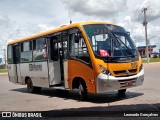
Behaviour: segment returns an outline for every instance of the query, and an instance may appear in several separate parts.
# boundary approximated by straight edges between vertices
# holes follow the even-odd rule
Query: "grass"
[[[6,69],[0,69],[0,73],[5,73],[9,71]]]
[[[152,58],[148,61],[151,62],[160,62],[160,58]],[[147,63],[147,60],[143,60],[143,63]]]

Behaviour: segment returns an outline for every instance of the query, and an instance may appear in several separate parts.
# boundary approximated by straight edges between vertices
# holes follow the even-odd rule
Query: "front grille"
[[[113,71],[116,76],[123,76],[121,75],[125,76],[124,75],[127,76],[133,75],[136,74],[137,70],[138,69],[133,69],[129,70],[123,70],[117,71]]]
[[[119,75],[117,76],[116,74],[116,77],[127,77],[132,76],[137,74],[132,74],[126,75],[128,74],[122,74],[124,75]]]

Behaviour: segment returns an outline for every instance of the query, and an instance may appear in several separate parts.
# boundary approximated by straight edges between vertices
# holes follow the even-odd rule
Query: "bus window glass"
[[[32,61],[32,51],[29,51],[25,52],[21,52],[21,62],[27,62]]]
[[[67,42],[68,36],[67,35],[63,35],[62,37],[63,41],[63,48],[64,58],[66,59],[68,55],[66,54],[68,53],[67,48],[68,50],[67,46]]]
[[[96,53],[101,55],[101,56],[105,56],[105,55],[102,55],[102,50],[104,52],[106,52],[106,57],[107,56],[110,56],[111,54],[111,39],[107,33],[104,34],[97,34],[94,36],[92,36],[92,46],[94,51],[96,51]]]
[[[31,52],[32,48],[32,41],[27,42],[21,43],[21,57],[20,61],[23,62],[28,62],[32,61],[32,50]]]
[[[124,57],[133,56],[137,56],[137,53],[136,48],[132,40],[125,30],[125,29],[119,26],[107,24],[96,24],[92,25],[84,25],[84,28],[87,35],[89,39],[94,52],[96,56],[105,57]]]
[[[42,61],[47,59],[46,46],[47,48],[46,43],[46,42],[44,38],[40,38],[36,40],[34,40],[33,45],[34,50],[33,53],[33,60],[36,61]]]
[[[79,38],[79,42],[75,42],[75,39],[77,34],[74,34],[70,35],[71,44],[70,47],[71,47],[70,50],[70,56],[73,58],[77,58],[88,63],[90,62],[90,60],[87,47],[83,37],[81,37]]]
[[[55,61],[57,61],[59,56],[58,55],[58,46],[57,42],[59,39],[59,37],[57,36],[55,36],[51,38],[50,41],[50,60]]]
[[[23,45],[23,51],[29,51],[30,50],[29,43],[30,42],[24,42]]]
[[[9,44],[7,54],[8,62],[9,64],[13,63],[13,59],[12,52],[13,54],[12,50],[12,46],[10,45]]]

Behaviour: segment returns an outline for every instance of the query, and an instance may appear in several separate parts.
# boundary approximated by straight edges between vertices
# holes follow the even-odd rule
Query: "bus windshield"
[[[125,29],[119,26],[107,24],[93,24],[89,25],[85,25],[83,26],[88,37],[90,41],[92,47],[95,54],[101,57],[121,57],[136,56],[137,54],[136,48],[133,42],[128,34],[125,30]]]

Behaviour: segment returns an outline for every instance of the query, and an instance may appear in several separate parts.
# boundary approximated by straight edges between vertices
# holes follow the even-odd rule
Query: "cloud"
[[[129,16],[125,16],[127,17],[124,17],[123,21],[121,21],[120,25],[124,27],[126,30],[130,32],[131,36],[131,37],[135,43],[137,47],[138,46],[146,45],[145,36],[145,29],[142,23],[140,22],[139,22],[132,20],[133,19]],[[147,27],[148,29],[147,31],[148,35],[148,39],[152,45],[157,45],[157,48],[155,49],[157,52],[160,46],[160,41],[159,43],[160,37],[160,26],[158,24],[154,25],[153,24],[149,22]]]
[[[150,21],[157,20],[155,19],[160,18],[160,3],[159,5],[160,1],[160,0],[153,0],[155,1],[151,1],[148,9],[149,9],[149,12],[148,17],[149,15],[148,20]]]
[[[63,4],[58,0],[45,0],[47,1],[41,0],[26,0],[28,1],[15,0],[11,1],[3,0],[0,3],[0,52],[5,47],[6,49],[6,45],[7,41],[18,39],[24,37],[41,32],[53,28],[57,27],[61,25],[66,21],[67,15],[64,13],[66,12]]]
[[[8,18],[9,17],[3,14],[0,14],[0,26],[6,28],[4,27],[9,27],[10,23],[10,19]]]
[[[136,45],[137,46],[144,46],[146,45],[145,34],[145,30],[144,26],[140,23],[136,22],[132,22],[131,24],[124,24],[124,26],[127,30],[128,27],[128,31],[131,33],[131,38],[132,38]],[[160,44],[159,39],[160,41],[160,26],[156,26],[150,23],[148,23],[148,29],[147,33],[148,39],[151,45],[157,45],[157,47],[153,50],[158,51]]]
[[[94,16],[104,18],[108,18],[112,17],[116,15],[120,12],[124,12],[122,11],[126,10],[127,0],[100,0],[102,1],[96,0],[75,0],[69,1],[71,0],[65,0],[64,2],[66,6],[66,7],[70,12],[75,13],[79,13],[83,15],[90,16]]]
[[[1,32],[0,37],[0,54],[3,55],[3,49],[6,49],[6,46],[7,42],[13,40],[28,36],[34,34],[50,29],[52,29],[50,28],[54,26],[52,25],[42,24],[36,23],[38,24],[32,23],[28,23],[21,25],[14,21],[9,18],[8,16],[1,13],[0,16],[0,34]]]
[[[5,46],[7,41],[17,39],[24,37],[44,31],[58,27],[65,24],[69,24],[70,18],[73,22],[84,21],[106,21],[115,23],[121,25],[128,31],[131,33],[131,36],[137,45],[145,45],[145,41],[144,26],[142,25],[143,19],[143,14],[141,11],[142,7],[149,5],[147,13],[147,20],[149,21],[148,26],[148,37],[151,41],[151,43],[160,46],[160,34],[159,36],[160,30],[160,25],[158,20],[160,17],[160,0],[153,0],[155,1],[147,0],[141,0],[143,1],[136,0],[132,1],[126,0],[71,0],[31,0],[24,1],[18,0],[6,1],[8,0],[1,0],[0,9],[0,48],[0,52],[2,46]]]
[[[12,23],[10,19],[9,19],[7,15],[3,14],[0,14],[0,34],[1,32],[0,37],[0,47],[1,49],[5,46],[6,42],[5,38],[7,38],[5,37],[9,35],[8,34],[10,31],[10,27],[12,27]]]

